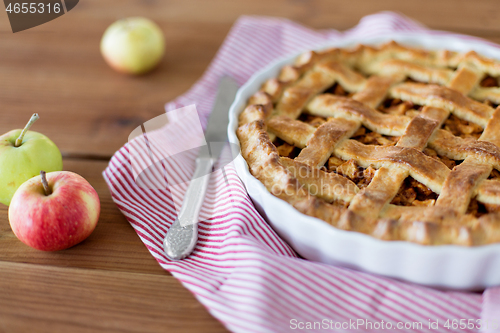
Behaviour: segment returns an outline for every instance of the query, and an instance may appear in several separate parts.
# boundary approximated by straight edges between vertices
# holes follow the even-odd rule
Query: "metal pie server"
[[[226,76],[221,79],[219,83],[216,100],[205,131],[205,139],[208,145],[201,147],[196,162],[196,168],[187,190],[178,216],[168,231],[163,243],[166,254],[170,259],[177,260],[183,259],[191,253],[196,245],[198,237],[198,219],[213,168],[221,153],[227,141],[227,128],[229,121],[229,108],[233,101],[238,89],[237,83],[231,78]]]

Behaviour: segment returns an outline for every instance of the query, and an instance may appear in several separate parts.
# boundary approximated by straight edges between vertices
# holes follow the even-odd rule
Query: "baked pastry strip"
[[[318,127],[307,143],[305,148],[300,152],[295,161],[306,164],[314,168],[321,168],[332,154],[338,144],[347,138],[353,135],[355,131],[359,128],[360,124],[359,122],[342,118],[333,118]]]
[[[467,157],[462,163],[454,168],[444,183],[443,190],[436,203],[436,206],[452,207],[460,213],[465,214],[469,205],[470,201],[477,193],[476,189],[480,188],[482,183],[490,174],[493,168],[491,163],[480,156],[473,154]],[[500,143],[499,136],[500,124],[496,121],[500,120],[500,108],[497,108],[494,113],[478,141],[489,141],[493,145]]]
[[[405,83],[392,87],[390,94],[393,98],[398,98],[405,101],[410,101],[416,104],[436,107],[446,109],[460,118],[477,124],[484,128],[492,115],[494,109],[487,105],[473,100],[465,96],[461,93],[453,89],[436,85],[426,85],[419,83]]]
[[[399,136],[404,134],[407,126],[411,119],[406,116],[398,116],[386,114],[369,107],[358,101],[346,97],[329,94],[323,94],[315,97],[306,106],[306,111],[311,114],[326,117],[342,118],[359,121],[366,127],[371,130],[386,135]]]
[[[362,103],[367,106],[374,109],[380,105],[386,97],[390,87],[395,83],[402,80],[403,78],[396,76],[372,76],[367,79],[365,85],[362,90],[353,95],[352,99]]]
[[[335,173],[329,173],[319,169],[313,168],[308,165],[286,157],[281,157],[280,160],[281,164],[303,185],[307,188],[310,193],[330,203],[336,200],[340,200],[346,203],[350,202],[355,195],[359,192],[359,188],[353,182],[346,178]]]
[[[270,118],[267,124],[268,130],[275,135],[289,144],[295,146],[299,148],[304,148],[309,140],[313,135],[316,130],[316,128],[306,123],[299,121],[291,119],[285,116],[277,116]]]
[[[472,90],[476,89],[481,78],[481,74],[475,70],[469,67],[464,66],[458,69],[455,73],[451,80],[448,82],[447,86],[451,88],[460,92],[465,95],[469,94]]]
[[[366,80],[363,76],[347,67],[335,61],[325,61],[317,64],[311,71],[307,72],[293,84],[284,90],[283,94],[276,107],[276,114],[286,116],[292,119],[296,119],[302,111],[306,103],[314,96],[325,90],[336,82],[340,83],[350,91],[358,91],[364,86]]]
[[[478,194],[476,190],[480,187],[482,182],[489,176],[495,163],[490,163],[489,159],[485,160],[484,155],[480,154],[469,154],[462,163],[454,168],[446,180],[443,186],[443,190],[436,203],[436,206],[450,207],[462,214],[465,214],[472,198]],[[481,152],[481,149],[470,149],[470,146],[477,146],[479,144],[487,144],[480,141],[489,141],[493,146],[488,152],[498,150],[498,135],[498,131],[500,127],[497,123],[500,119],[500,109],[496,109],[490,118],[484,131],[478,141],[473,145],[466,145],[469,149]],[[453,88],[458,88],[466,92],[465,84],[455,80],[449,84]],[[463,75],[468,76],[462,81],[467,81],[472,82],[473,71],[462,71]],[[469,91],[473,88],[469,86]],[[496,163],[498,166],[498,157]]]
[[[442,84],[443,85],[447,83],[453,75],[453,71],[449,69],[439,68],[431,68],[423,66],[419,64],[399,59],[389,59],[375,64],[375,66],[368,71],[370,72],[385,76],[404,74],[405,77],[408,77],[416,81],[434,83]]]
[[[369,227],[377,228],[376,222],[387,204],[394,198],[406,177],[411,174],[416,180],[423,179],[432,190],[439,190],[444,179],[450,171],[438,161],[434,160],[420,152],[425,147],[427,139],[431,137],[436,128],[442,124],[449,114],[446,110],[425,107],[420,115],[414,118],[408,126],[405,133],[398,142],[396,147],[365,146],[372,150],[379,150],[365,155],[361,155],[359,146],[351,151],[358,151],[357,156],[350,156],[358,161],[361,165],[372,164],[379,168],[369,185],[353,198],[347,212],[342,215],[340,226],[346,229],[354,228],[359,229],[359,225],[364,225],[365,231],[371,233]],[[358,145],[357,141],[349,141],[353,144]],[[343,152],[337,152],[341,157]],[[432,178],[432,182],[427,181]]]
[[[262,120],[257,120],[240,126],[237,131],[237,135],[241,143],[241,151],[242,155],[249,163],[250,172],[274,195],[286,201],[298,210],[303,213],[310,216],[316,217],[335,225],[337,224],[341,211],[340,206],[332,205],[310,194],[298,181],[280,162],[280,158],[276,148],[270,140]]]
[[[280,138],[290,144],[299,147],[304,148],[300,153],[295,160],[285,158],[281,158],[281,162],[293,176],[297,178],[299,182],[319,197],[324,199],[329,202],[336,200],[340,200],[343,202],[350,202],[352,198],[359,190],[356,185],[346,178],[335,174],[329,174],[319,169],[324,165],[327,159],[331,156],[336,144],[349,137],[359,128],[360,124],[354,121],[343,119],[332,119],[326,122],[317,128],[296,120],[292,120],[284,116],[274,116],[268,122],[268,129]]]

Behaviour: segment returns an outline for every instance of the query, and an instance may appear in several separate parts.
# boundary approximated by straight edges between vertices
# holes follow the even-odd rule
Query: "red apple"
[[[77,174],[70,172],[52,172],[46,174],[42,171],[40,176],[32,178],[21,185],[14,195],[9,208],[9,221],[14,234],[24,243],[36,249],[46,251],[55,251],[69,248],[85,240],[94,230],[98,221],[100,213],[100,202],[96,191],[84,178]]]

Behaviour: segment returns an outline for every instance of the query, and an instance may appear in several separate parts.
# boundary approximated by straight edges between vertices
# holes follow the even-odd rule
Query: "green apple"
[[[14,194],[19,187],[26,181],[35,176],[39,175],[41,170],[45,170],[49,172],[62,170],[62,156],[57,146],[47,137],[39,133],[28,130],[35,121],[40,117],[35,113],[23,130],[13,130],[1,136],[0,137],[0,203],[9,205]]]
[[[129,74],[142,74],[147,72],[154,68],[160,61],[164,55],[165,45],[163,33],[159,27],[155,23],[148,19],[140,17],[133,17],[119,20],[110,25],[105,32],[102,38],[100,46],[101,52],[107,63],[115,70]]]

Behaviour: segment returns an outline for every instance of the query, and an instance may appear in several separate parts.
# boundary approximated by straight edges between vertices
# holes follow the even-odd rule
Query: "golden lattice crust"
[[[500,63],[471,52],[463,54],[447,51],[428,51],[411,49],[392,42],[377,48],[362,45],[350,50],[336,48],[320,52],[309,52],[299,57],[294,65],[284,66],[278,78],[267,80],[259,92],[250,98],[247,106],[240,116],[237,134],[241,144],[241,150],[252,174],[263,183],[270,192],[289,203],[302,213],[319,218],[338,228],[365,233],[384,240],[404,240],[428,245],[453,244],[469,246],[500,242],[500,204],[500,180],[488,179],[493,170],[500,170],[500,108],[494,109],[492,105],[500,103],[500,87],[479,84],[484,77],[500,77]],[[423,188],[437,196],[437,200],[428,200],[412,206],[400,206],[390,203],[400,192],[407,177],[412,177]],[[370,176],[368,186],[354,183],[340,167],[335,173],[324,166],[343,160],[365,169]],[[445,124],[451,116],[472,125],[460,125],[471,133],[477,128],[482,132],[475,137],[454,135]],[[372,137],[390,136],[396,145],[370,145],[353,139],[357,134],[371,131]],[[380,105],[390,98],[412,105],[420,105],[419,110],[403,113],[407,108],[403,105],[398,113],[383,112]],[[274,140],[280,140],[288,152],[299,148],[301,152],[292,158],[280,156]],[[469,207],[474,202],[492,208],[482,215],[469,213]],[[306,122],[299,119],[302,115],[322,117],[316,122]],[[340,85],[345,95],[329,93],[333,85]],[[458,163],[451,171],[444,160]],[[439,155],[443,160],[427,154],[427,149]]]

